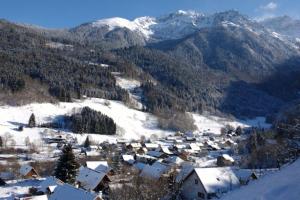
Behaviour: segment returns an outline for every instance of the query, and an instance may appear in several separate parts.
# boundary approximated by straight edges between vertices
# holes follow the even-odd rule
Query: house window
[[[204,193],[200,192],[198,192],[198,197],[204,199],[205,197]]]
[[[198,184],[198,179],[195,179],[195,184]]]

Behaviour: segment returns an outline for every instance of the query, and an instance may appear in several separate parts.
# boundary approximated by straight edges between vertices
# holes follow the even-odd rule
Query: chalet
[[[107,175],[113,175],[114,173],[112,168],[108,165],[107,161],[86,161],[86,167],[94,170],[99,172],[103,172]]]
[[[222,155],[217,157],[217,166],[222,167],[226,166],[230,166],[234,165],[235,160],[230,156],[227,154],[222,154]]]
[[[195,199],[204,200],[209,199],[216,196],[221,193],[229,191],[239,186],[239,181],[233,171],[229,168],[195,168],[183,181],[181,188],[181,194],[183,199],[190,200],[197,200]]]
[[[91,191],[99,192],[100,191],[107,191],[108,189],[108,184],[110,181],[110,180],[106,174],[102,172],[100,172],[84,167],[80,167],[78,175],[76,178],[76,181],[80,187],[86,190]]]
[[[35,178],[39,177],[39,176],[35,169],[29,165],[25,164],[26,165],[22,165],[19,172],[20,172],[20,175],[24,178]]]
[[[97,195],[96,193],[92,193],[82,189],[76,188],[68,184],[62,184],[64,185],[59,185],[55,188],[54,192],[50,195],[49,200],[65,200],[69,199],[76,200],[102,200],[102,197]]]

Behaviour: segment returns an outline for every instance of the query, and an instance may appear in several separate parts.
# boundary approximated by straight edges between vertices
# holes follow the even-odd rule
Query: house
[[[107,161],[86,161],[86,167],[87,167],[94,170],[99,172],[103,172],[108,175],[113,175],[113,173],[114,173],[112,168],[108,165]]]
[[[169,170],[169,166],[168,166],[157,161],[151,165],[145,165],[140,174],[140,176],[146,178],[155,180],[159,180],[163,174],[167,172]]]
[[[131,165],[134,164],[135,160],[133,156],[131,155],[122,155],[122,160],[126,163]]]
[[[99,192],[100,191],[107,191],[108,189],[108,184],[110,181],[110,180],[107,175],[103,172],[99,172],[85,167],[80,167],[78,175],[76,178],[76,182],[80,185],[78,186],[86,190],[91,191]]]
[[[222,154],[222,155],[217,157],[217,166],[222,167],[226,166],[230,166],[234,165],[235,160],[230,156],[227,154]]]
[[[35,178],[39,177],[39,176],[35,169],[29,165],[25,164],[26,165],[22,165],[19,172],[20,172],[20,175],[24,178]]]
[[[49,200],[65,200],[69,199],[76,200],[102,200],[101,196],[99,196],[95,193],[92,193],[82,189],[76,188],[68,184],[62,184],[64,185],[59,185],[55,188],[54,192],[50,195]]]
[[[183,199],[190,200],[195,200],[197,199],[202,200],[206,200],[216,196],[221,193],[229,191],[239,186],[239,181],[232,169],[228,168],[196,168],[184,179],[180,189]]]

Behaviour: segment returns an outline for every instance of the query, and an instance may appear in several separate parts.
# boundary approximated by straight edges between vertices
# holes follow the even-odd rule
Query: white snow
[[[238,200],[242,199],[253,200],[280,200],[284,199],[293,200],[299,200],[300,194],[300,159],[299,159],[289,166],[288,166],[277,172],[269,174],[255,181],[250,182],[250,184],[232,192],[222,198],[222,200]]]
[[[221,128],[227,125],[231,125],[235,128],[239,126],[243,127],[241,128],[253,127],[270,128],[271,124],[266,123],[266,119],[263,117],[257,117],[253,119],[242,120],[238,120],[236,121],[225,118],[223,118],[206,114],[205,115],[195,114],[197,113],[192,113],[192,115],[195,121],[195,124],[200,132],[205,132],[217,134],[221,134]]]
[[[30,138],[31,142],[41,143],[43,137],[46,137],[52,134],[49,129],[39,128],[25,128],[21,133],[15,129],[20,125],[27,125],[29,117],[33,112],[35,114],[37,123],[41,123],[50,122],[57,117],[66,114],[71,114],[82,107],[87,106],[104,114],[112,118],[116,122],[118,135],[116,136],[110,136],[91,134],[74,134],[69,132],[60,132],[77,137],[79,143],[82,143],[88,135],[90,136],[92,140],[100,142],[108,140],[110,142],[116,142],[116,138],[136,139],[140,139],[141,136],[146,136],[148,139],[153,133],[159,137],[167,136],[174,133],[173,132],[161,130],[157,128],[157,118],[151,114],[131,109],[126,106],[121,102],[93,98],[69,103],[61,103],[57,104],[43,103],[42,104],[34,103],[27,105],[18,107],[4,106],[0,106],[0,135],[4,136],[6,132],[11,134],[15,140],[17,145],[24,146],[26,136]]]

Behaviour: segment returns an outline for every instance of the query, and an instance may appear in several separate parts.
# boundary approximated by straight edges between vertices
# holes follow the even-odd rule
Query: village
[[[233,129],[229,127],[223,129],[223,134],[217,135],[207,130],[200,132],[189,132],[183,133],[179,132],[163,138],[153,137],[148,138],[142,137],[138,140],[129,140],[122,138],[117,139],[113,142],[105,142],[97,143],[87,136],[83,144],[78,144],[77,140],[69,135],[65,135],[57,131],[43,138],[45,144],[43,148],[47,150],[36,153],[19,153],[15,155],[18,161],[23,160],[17,169],[11,171],[9,167],[1,170],[0,176],[1,192],[1,199],[80,199],[134,199],[132,192],[136,189],[134,184],[137,180],[151,191],[160,190],[155,198],[172,199],[206,199],[219,198],[225,193],[231,191],[259,178],[265,174],[277,171],[279,168],[265,169],[249,169],[241,167],[241,157],[238,149],[240,144],[249,137],[247,130],[240,127]],[[68,145],[72,146],[72,151],[80,165],[73,185],[61,181],[53,176],[53,167],[47,170],[43,169],[38,170],[39,162],[46,159],[50,163],[55,164],[62,154],[63,149]],[[0,154],[0,163],[11,162],[13,155]],[[124,193],[125,189],[129,187],[127,197]],[[32,166],[33,160],[38,161]]]

